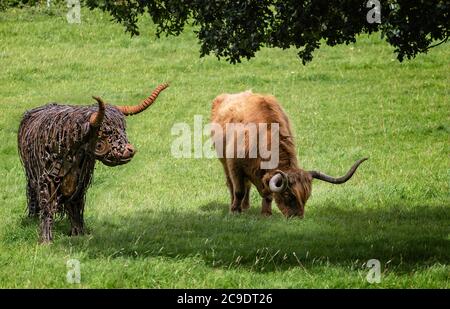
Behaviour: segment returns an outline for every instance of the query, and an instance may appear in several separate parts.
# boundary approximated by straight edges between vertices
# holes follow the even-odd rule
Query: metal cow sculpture
[[[99,97],[93,97],[97,102],[99,106],[77,106],[50,104],[25,112],[19,128],[18,143],[20,156],[26,172],[28,208],[29,216],[39,216],[41,220],[40,229],[40,235],[43,242],[52,242],[52,226],[55,213],[68,214],[71,224],[71,235],[79,235],[84,233],[84,227],[83,216],[86,192],[92,178],[95,160],[99,160],[106,165],[113,166],[129,163],[135,153],[134,147],[128,141],[125,129],[125,117],[140,113],[150,106],[156,99],[160,92],[167,88],[169,84],[165,83],[158,86],[149,97],[140,104],[135,106],[115,106],[107,104]]]

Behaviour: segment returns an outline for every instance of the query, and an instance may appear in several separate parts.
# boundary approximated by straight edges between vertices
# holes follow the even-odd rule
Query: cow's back
[[[215,98],[212,105],[211,118],[211,122],[219,124],[225,129],[225,125],[228,123],[239,123],[246,124],[253,123],[257,124],[264,123],[278,123],[280,128],[280,136],[292,136],[292,132],[289,119],[275,97],[268,95],[255,94],[249,91],[239,93],[233,94],[221,94]]]

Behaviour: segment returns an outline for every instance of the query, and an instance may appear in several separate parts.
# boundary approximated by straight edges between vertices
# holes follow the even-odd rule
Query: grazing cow
[[[358,160],[343,177],[335,178],[316,171],[306,171],[300,168],[296,156],[296,150],[289,119],[275,98],[268,95],[255,94],[250,91],[234,94],[223,94],[216,97],[212,103],[211,120],[211,130],[212,140],[224,169],[227,183],[231,196],[230,212],[239,212],[249,207],[250,188],[253,183],[262,197],[262,215],[271,215],[271,204],[273,198],[282,213],[287,217],[296,216],[303,217],[305,204],[311,193],[311,187],[313,178],[340,185],[350,179],[358,167],[366,158]],[[278,150],[277,166],[265,169],[261,167],[265,160],[260,153],[261,147],[255,148],[257,141],[266,143],[265,149]],[[264,131],[254,130],[251,135],[251,124],[266,124]],[[244,132],[238,132],[236,124],[244,125]],[[244,156],[236,156],[240,150],[238,145],[242,145]],[[243,142],[239,143],[238,136],[244,138]],[[276,135],[273,135],[272,127],[276,128]],[[255,156],[249,156],[256,149]],[[230,133],[231,127],[236,131]],[[277,154],[272,152],[271,156]],[[230,146],[232,150],[228,152]]]
[[[151,95],[140,104],[135,106],[116,106],[107,104],[99,97],[93,97],[97,102],[99,106],[80,106],[60,105],[53,103],[25,112],[19,128],[18,143],[20,156],[25,169],[27,180],[27,195],[29,216],[39,216],[41,220],[40,229],[40,234],[42,242],[50,242],[52,238],[52,226],[55,213],[67,214],[71,223],[71,235],[79,235],[84,233],[84,225],[83,216],[85,200],[85,194],[92,178],[95,163],[96,159],[108,166],[114,166],[128,163],[135,154],[135,149],[128,141],[125,129],[125,116],[135,115],[143,111],[153,103],[161,91],[168,87],[167,82],[157,87]]]

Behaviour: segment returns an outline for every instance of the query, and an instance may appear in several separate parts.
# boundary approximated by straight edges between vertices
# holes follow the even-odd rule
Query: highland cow
[[[230,212],[240,212],[244,209],[249,208],[249,201],[251,184],[255,185],[262,198],[262,215],[272,215],[271,204],[274,198],[279,209],[286,217],[297,216],[303,218],[305,204],[311,194],[312,180],[317,179],[335,184],[341,184],[350,179],[358,167],[366,158],[358,160],[350,169],[345,176],[335,178],[316,171],[306,171],[300,168],[297,160],[295,144],[289,119],[274,96],[255,94],[247,90],[243,93],[218,95],[213,101],[211,114],[212,140],[222,163],[231,197]],[[258,150],[260,146],[254,151],[258,141],[267,143],[264,147],[271,150],[278,149],[270,155],[278,155],[276,168],[264,169],[261,164],[268,159],[262,157]],[[262,131],[254,130],[255,135],[250,133],[251,124],[265,124],[267,129]],[[240,128],[244,128],[244,132],[227,132],[232,128],[240,127],[235,124],[241,124]],[[272,135],[272,126],[277,128],[277,135]],[[244,157],[236,156],[238,152],[245,153]],[[227,156],[220,156],[224,148]],[[246,149],[237,149],[239,144]],[[250,153],[257,153],[253,158]],[[239,137],[244,140],[239,142]],[[231,146],[232,150],[228,151]]]
[[[135,106],[116,106],[107,104],[99,97],[93,97],[97,102],[99,106],[80,106],[60,105],[53,103],[31,110],[25,113],[21,122],[18,135],[18,143],[20,156],[25,169],[27,180],[27,192],[28,212],[29,216],[39,216],[41,221],[40,228],[40,235],[43,242],[52,242],[52,228],[54,217],[57,213],[68,215],[71,225],[71,235],[82,235],[85,229],[83,217],[85,202],[85,194],[91,182],[96,159],[108,166],[114,166],[127,163],[134,157],[135,149],[128,141],[125,129],[125,116],[135,115],[147,109],[156,99],[160,92],[167,88],[168,84],[164,83],[157,87],[150,96],[141,103]]]

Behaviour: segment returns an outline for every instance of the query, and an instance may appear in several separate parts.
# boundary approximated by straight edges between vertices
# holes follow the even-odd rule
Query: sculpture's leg
[[[38,187],[39,189],[39,195],[40,215],[41,223],[40,228],[40,232],[41,240],[44,244],[53,241],[52,230],[54,216],[58,208],[57,194],[55,185],[53,181],[47,177],[41,177]]]
[[[40,209],[38,199],[38,190],[37,186],[35,182],[29,179],[28,180],[27,186],[28,212],[28,216],[31,217],[37,217],[40,211]]]
[[[70,235],[72,236],[83,235],[84,233],[84,221],[83,217],[84,207],[84,199],[81,198],[75,201],[72,201],[66,204],[66,211],[69,217],[71,224],[71,230]]]

